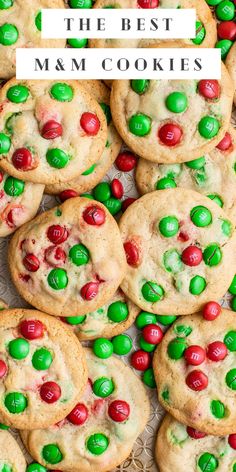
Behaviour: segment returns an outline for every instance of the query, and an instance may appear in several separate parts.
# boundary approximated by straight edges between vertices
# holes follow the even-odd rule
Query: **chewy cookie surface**
[[[81,345],[75,336],[66,326],[56,319],[35,310],[19,309],[5,310],[1,312],[0,323],[0,399],[0,419],[2,423],[21,429],[26,429],[46,427],[59,421],[73,408],[83,392],[87,379],[87,373],[85,357]],[[74,359],[78,360],[75,367]]]
[[[25,472],[26,468],[26,462],[23,453],[20,448],[18,444],[12,435],[8,431],[4,430],[0,430],[0,468],[1,472]]]
[[[84,315],[99,308],[109,301],[115,292],[124,276],[126,268],[125,254],[123,248],[117,223],[106,208],[98,202],[79,197],[68,200],[62,205],[40,215],[17,231],[11,241],[9,251],[9,265],[13,280],[20,293],[30,304],[53,315],[60,316],[73,316]]]
[[[235,363],[236,341],[236,327],[235,312],[223,309],[221,313],[214,321],[206,321],[200,313],[178,319],[170,328],[155,352],[153,365],[158,391],[159,400],[166,410],[181,422],[207,434],[218,435],[230,434],[235,431],[235,425],[236,413],[235,409],[236,389],[236,372]]]
[[[101,107],[93,97],[76,81],[57,82],[53,81],[18,81],[13,79],[5,84],[0,91],[0,165],[5,171],[18,178],[38,183],[49,184],[68,181],[78,176],[98,161],[104,149],[107,138],[107,130],[106,119]]]
[[[227,56],[226,65],[234,84],[234,88],[235,92],[234,97],[234,102],[236,105],[236,42],[231,48],[229,53]]]
[[[120,221],[121,236],[124,244],[128,265],[128,270],[121,285],[122,289],[133,302],[145,311],[161,314],[185,314],[198,311],[207,301],[221,298],[228,289],[235,271],[235,252],[236,238],[233,224],[219,206],[206,197],[190,190],[175,188],[150,193],[140,198],[127,209]]]
[[[23,432],[22,436],[26,446],[33,457],[49,469],[59,468],[68,472],[104,472],[111,470],[125,460],[131,452],[134,441],[144,428],[149,416],[149,401],[142,383],[129,367],[115,357],[103,360],[96,357],[87,348],[86,353],[89,376],[86,392],[77,405],[63,422],[47,429]]]

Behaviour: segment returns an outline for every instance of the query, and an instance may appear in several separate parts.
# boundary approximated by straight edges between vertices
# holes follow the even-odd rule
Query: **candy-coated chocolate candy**
[[[158,131],[158,136],[161,142],[167,146],[172,147],[173,147],[180,143],[183,133],[183,132],[180,126],[176,124],[172,123],[165,123]]]
[[[201,136],[206,139],[211,139],[217,135],[219,131],[220,127],[220,123],[219,122],[216,118],[209,115],[208,116],[204,116],[200,121],[198,125],[198,130]]]
[[[4,175],[2,171],[0,171],[0,183],[3,181]]]
[[[161,329],[158,325],[154,324],[150,324],[146,326],[145,326],[142,332],[143,337],[146,342],[148,343],[155,344],[155,345],[160,343],[163,337],[163,333]]]
[[[38,339],[43,337],[44,333],[44,327],[41,321],[37,320],[32,320],[26,319],[21,322],[19,326],[19,330],[22,335],[25,338],[29,340],[33,340]]]
[[[29,88],[23,85],[18,84],[9,88],[7,92],[7,96],[8,100],[14,103],[22,103],[26,102],[29,96]]]
[[[113,216],[117,214],[121,209],[122,203],[121,205],[121,201],[115,198],[112,197],[110,198],[104,202],[104,205],[109,211]]]
[[[164,294],[164,291],[162,287],[156,283],[151,281],[147,281],[142,287],[141,292],[142,290],[142,294],[145,300],[150,302],[153,303],[159,301],[163,298]]]
[[[80,291],[80,293],[83,299],[89,301],[93,299],[97,296],[99,288],[99,284],[96,282],[89,282],[83,286]]]
[[[6,425],[5,425],[2,423],[0,423],[0,429],[3,430],[8,430],[10,427]]]
[[[40,396],[43,401],[47,403],[54,403],[59,400],[59,399],[61,396],[61,389],[59,385],[55,382],[50,381],[41,385],[40,390]]]
[[[49,121],[45,123],[41,131],[41,136],[45,139],[54,139],[63,135],[63,130],[62,125],[54,120],[49,120]]]
[[[154,314],[147,312],[141,311],[143,312],[140,312],[135,322],[137,328],[141,330],[142,329],[146,326],[152,324],[156,324],[157,318],[158,317]]]
[[[69,0],[70,9],[71,8],[91,8],[93,3],[92,0]]]
[[[77,38],[69,38],[71,39],[67,39],[67,43],[73,48],[83,48],[87,46],[88,42],[88,40],[87,39]]]
[[[130,197],[126,199],[122,202],[122,211],[125,212],[128,207],[138,199]]]
[[[178,219],[174,216],[169,216],[162,218],[159,223],[159,229],[162,236],[167,237],[167,238],[175,236],[179,230],[179,224]]]
[[[206,319],[208,321],[212,321],[214,320],[220,315],[221,311],[221,307],[217,302],[211,301],[204,305],[202,312],[204,319]]]
[[[4,186],[4,191],[5,191],[7,195],[15,197],[20,195],[24,192],[25,184],[24,182],[18,179],[9,176],[5,181]]]
[[[110,320],[116,323],[125,321],[127,318],[129,314],[128,306],[127,303],[120,301],[116,301],[109,305],[107,315]]]
[[[15,168],[19,170],[26,171],[30,170],[32,165],[32,161],[33,161],[32,155],[29,149],[25,148],[20,148],[16,150],[15,150],[12,156],[12,163]]]
[[[168,346],[167,351],[170,358],[174,360],[177,360],[183,357],[184,355],[184,353],[187,347],[187,341],[183,338],[178,337],[174,339],[168,344]]]
[[[9,350],[9,354],[15,359],[19,360],[23,359],[27,357],[29,353],[29,342],[25,339],[21,338],[17,338],[9,342],[8,349]]]
[[[181,337],[187,337],[191,334],[192,330],[192,328],[190,326],[186,325],[180,325],[180,324],[174,327],[174,332]]]
[[[214,401],[211,401],[210,407],[212,415],[218,419],[221,419],[225,417],[225,407],[223,403],[221,401],[217,400],[212,400]]]
[[[217,48],[221,49],[221,57],[223,61],[227,56],[233,44],[233,42],[229,40],[225,39],[218,41],[215,46]]]
[[[232,144],[232,140],[231,136],[227,131],[224,137],[216,147],[220,150],[222,151],[226,151],[231,148]]]
[[[2,379],[5,375],[7,371],[7,366],[5,362],[1,359],[0,360],[0,379]]]
[[[228,438],[228,442],[231,448],[236,449],[236,434],[230,434]]]
[[[128,242],[124,243],[124,248],[126,256],[127,263],[131,266],[133,267],[137,267],[139,265],[140,259],[139,253],[139,249],[135,243],[131,241],[126,241]]]
[[[168,326],[172,324],[177,318],[176,316],[172,315],[156,315],[157,322],[161,323],[164,326]]]
[[[201,346],[195,345],[191,345],[193,346],[190,346],[185,350],[184,355],[186,362],[190,365],[194,365],[196,366],[201,364],[205,361],[206,355],[205,351]]]
[[[184,250],[181,257],[184,264],[190,266],[196,266],[200,264],[202,260],[202,253],[201,249],[196,246],[190,246],[185,249]]]
[[[90,259],[90,255],[88,249],[82,244],[77,244],[70,248],[69,255],[69,257],[73,263],[74,264],[77,266],[79,266],[84,265],[88,263]]]
[[[207,388],[208,384],[208,378],[205,373],[199,370],[193,370],[187,375],[186,379],[186,383],[190,389],[191,389],[195,391],[201,391]]]
[[[214,455],[210,453],[206,452],[207,453],[202,454],[199,459],[198,461],[198,465],[201,471],[204,472],[214,472],[218,467],[218,461]]]
[[[135,135],[141,137],[148,135],[150,133],[152,121],[150,117],[144,114],[140,113],[133,115],[129,120],[129,124],[128,122],[130,132]]]
[[[145,93],[148,90],[150,82],[149,80],[141,79],[137,80],[131,80],[131,87],[133,91],[140,95]]]
[[[100,377],[102,378],[98,378],[93,384],[93,393],[97,396],[104,398],[105,398],[112,394],[112,391],[113,393],[115,387],[113,382],[112,379],[110,379],[106,377]]]
[[[51,87],[50,92],[51,96],[58,101],[62,102],[66,102],[66,101],[70,102],[73,98],[74,93],[72,87],[69,85],[65,83],[56,83]]]
[[[200,205],[193,208],[190,213],[190,217],[195,226],[201,227],[205,227],[210,225],[212,221],[212,215],[210,211],[205,207],[201,205]]]
[[[220,207],[222,208],[224,204],[223,205],[223,201],[219,195],[215,194],[210,194],[206,196],[211,199],[213,201]]]
[[[8,23],[6,23],[1,26],[0,27],[0,44],[2,44],[4,46],[10,46],[16,43],[18,39],[19,35],[18,30],[15,25]]]
[[[7,154],[10,149],[11,145],[11,141],[9,137],[5,134],[4,133],[0,133],[0,154]]]
[[[53,225],[49,227],[47,231],[47,236],[50,241],[54,244],[61,244],[66,241],[69,235],[69,234],[66,228],[59,225]]]
[[[0,0],[0,10],[2,10],[10,8],[13,4],[13,0]]]
[[[229,0],[222,0],[217,6],[215,12],[216,10],[216,15],[218,19],[224,21],[228,21],[233,20],[233,19],[235,15],[235,6],[233,2]]]
[[[121,334],[116,336],[112,339],[112,341],[113,349],[115,354],[123,356],[124,355],[126,355],[131,351],[133,343],[132,344],[132,339],[126,334]]]
[[[187,110],[188,104],[188,100],[186,94],[181,92],[173,92],[167,96],[166,101],[165,103],[168,110],[174,113],[182,113]]]
[[[151,357],[149,353],[145,351],[141,350],[138,350],[133,353],[131,357],[131,364],[136,370],[141,371],[145,371],[151,364]]]
[[[174,179],[166,177],[162,178],[156,182],[156,189],[159,190],[171,188],[176,188],[177,186],[174,180]]]
[[[27,398],[22,393],[16,392],[12,392],[8,394],[7,394],[5,398],[4,403],[9,412],[13,414],[17,414],[21,413],[27,408],[28,402]]]
[[[23,264],[26,269],[31,272],[35,272],[39,269],[40,265],[39,259],[33,254],[28,254],[24,257],[23,262]]]
[[[198,84],[198,90],[199,94],[203,96],[204,98],[214,100],[218,99],[220,95],[220,86],[218,81],[216,80],[200,80]]]
[[[111,188],[112,194],[115,198],[120,199],[123,197],[124,193],[124,189],[122,184],[120,180],[118,179],[113,179],[111,183]]]
[[[86,223],[90,225],[99,226],[105,223],[105,213],[103,209],[95,205],[93,205],[86,208],[83,213],[83,218]]]
[[[231,222],[230,222],[227,220],[222,220],[222,222],[221,229],[223,234],[228,237],[232,234],[232,226]]]
[[[53,358],[51,353],[48,349],[44,348],[38,348],[34,353],[32,359],[32,363],[33,367],[37,370],[48,370],[51,365],[53,361]]]
[[[116,422],[123,422],[127,420],[130,414],[130,407],[128,403],[124,401],[120,400],[116,400],[109,404],[108,413],[111,419]]]
[[[210,343],[207,348],[207,357],[212,361],[216,362],[224,360],[227,355],[227,348],[225,344],[223,342],[219,341],[215,341],[215,342]]]
[[[232,295],[236,295],[236,275],[235,275],[228,290]]]
[[[112,342],[107,339],[103,338],[99,338],[95,340],[93,344],[93,351],[96,356],[100,358],[105,359],[109,358],[113,353],[113,346]]]
[[[192,39],[192,42],[197,45],[200,45],[203,41],[206,35],[206,30],[204,26],[200,21],[196,21],[196,37]]]
[[[70,413],[67,417],[67,418],[72,424],[77,425],[83,425],[86,421],[88,417],[88,411],[87,407],[83,404],[82,403],[78,403]]]
[[[181,256],[179,252],[175,249],[166,250],[163,256],[163,260],[165,268],[168,272],[177,273],[183,270],[183,265],[181,260]]]
[[[100,455],[104,453],[107,449],[109,445],[109,439],[103,434],[99,433],[95,433],[89,437],[86,443],[87,448],[91,454],[98,455]]]
[[[189,288],[189,292],[193,295],[199,295],[205,290],[207,283],[206,285],[206,280],[201,276],[197,275],[190,280]]]
[[[96,167],[96,164],[93,164],[90,168],[83,172],[82,175],[85,176],[89,175],[93,173]]]
[[[195,429],[188,426],[186,429],[187,432],[189,436],[193,439],[201,439],[205,437],[206,435],[206,433],[201,432]]]
[[[228,332],[227,333],[224,338],[224,343],[227,349],[231,352],[235,352],[236,350],[236,331],[232,330]]]
[[[148,368],[143,374],[142,379],[145,384],[146,385],[150,388],[156,388],[156,383],[154,375],[154,372],[152,368]]]
[[[80,125],[81,127],[87,135],[91,136],[95,136],[99,132],[100,126],[100,122],[97,116],[93,113],[88,112],[84,112],[81,116],[80,121]]]
[[[139,340],[139,343],[140,349],[146,352],[149,352],[150,353],[154,351],[156,347],[156,344],[148,343],[143,337],[142,335]]]
[[[111,111],[110,106],[103,102],[101,103],[100,104],[100,105],[105,115],[107,124],[108,126],[111,123],[112,119]]]
[[[59,246],[49,246],[45,251],[45,259],[48,263],[49,264],[53,266],[58,266],[60,262],[63,264],[65,263],[66,258],[66,254],[64,250]]]
[[[152,8],[157,8],[159,5],[159,0],[138,0],[138,6],[141,8],[149,9]]]
[[[62,191],[59,195],[60,201],[63,202],[70,198],[73,198],[78,196],[78,194],[75,190],[71,189],[69,189]]]
[[[203,253],[203,257],[205,264],[211,267],[214,266],[218,265],[221,261],[222,257],[222,252],[220,248],[217,244],[212,244],[208,246],[207,246]]]
[[[46,154],[46,159],[49,165],[54,168],[60,169],[66,167],[70,159],[69,155],[62,150],[58,148],[53,148],[55,149],[49,149]]]
[[[45,467],[38,463],[31,463],[31,464],[27,466],[26,472],[47,472],[47,469]]]
[[[134,154],[128,151],[123,151],[125,152],[120,153],[116,159],[115,163],[117,168],[121,171],[124,172],[128,172],[134,169],[134,168],[137,164],[137,159]]]
[[[60,462],[63,458],[63,456],[59,447],[55,444],[47,444],[49,445],[45,445],[42,450],[42,456],[45,461],[50,464],[56,464]]]
[[[86,317],[86,315],[84,316],[80,316],[68,317],[64,318],[64,322],[65,320],[68,324],[72,325],[76,325],[81,324],[85,321]]]
[[[42,30],[42,13],[43,12],[39,11],[35,18],[35,25],[39,32],[40,31]]]
[[[236,390],[236,368],[229,370],[228,372],[225,379],[227,385],[230,389],[235,390]]]
[[[68,278],[67,273],[64,269],[58,268],[52,270],[51,271],[48,275],[47,280],[50,287],[55,290],[61,290],[67,287],[68,283]]]
[[[101,182],[103,183],[99,183],[93,190],[93,195],[95,199],[101,202],[105,202],[107,200],[111,197],[111,190],[110,185],[106,182]]]
[[[207,4],[211,6],[215,6],[219,4],[222,0],[206,0]]]
[[[219,23],[217,27],[218,37],[221,39],[226,39],[231,41],[235,41],[236,37],[236,25],[234,21],[225,21],[220,23]]]

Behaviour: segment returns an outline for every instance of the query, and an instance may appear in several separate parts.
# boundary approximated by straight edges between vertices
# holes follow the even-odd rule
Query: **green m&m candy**
[[[72,87],[69,85],[65,83],[56,83],[51,87],[50,92],[51,96],[58,101],[63,102],[70,102],[73,98],[74,93]]]
[[[109,358],[113,353],[113,346],[112,342],[107,339],[103,338],[99,338],[95,340],[93,344],[93,351],[96,356],[100,358],[105,359]]]
[[[13,414],[18,414],[23,412],[26,408],[28,404],[27,398],[21,393],[17,392],[13,392],[8,394],[7,394],[5,398],[4,403],[9,412]]]
[[[144,114],[140,113],[133,115],[129,120],[129,129],[131,133],[137,136],[141,137],[145,136],[149,134],[151,130],[151,125],[152,121],[150,117]]]
[[[29,353],[29,343],[26,339],[22,338],[18,338],[9,342],[8,349],[9,353],[14,359],[21,360],[27,357]]]
[[[156,346],[157,345],[149,343],[142,337],[144,336],[141,336],[139,341],[139,345],[142,351],[143,349],[146,352],[153,352],[155,350]]]
[[[233,390],[236,390],[236,368],[229,370],[228,372],[225,379],[228,387]]]
[[[17,196],[21,195],[24,192],[25,184],[24,182],[18,179],[9,176],[5,181],[4,186],[4,191],[5,191],[7,195],[16,197]]]
[[[233,299],[232,299],[230,304],[233,311],[236,311],[236,296],[234,296]]]
[[[113,349],[115,354],[123,356],[124,355],[126,355],[131,351],[133,343],[132,344],[132,340],[129,335],[124,334],[120,334],[120,335],[115,336],[112,340]]]
[[[197,275],[190,280],[189,288],[189,292],[193,295],[199,295],[205,290],[207,283],[206,285],[206,280],[201,276]]]
[[[223,61],[227,56],[233,44],[233,41],[226,39],[221,39],[223,40],[219,40],[215,45],[216,48],[221,49],[221,57]]]
[[[225,407],[224,405],[221,401],[217,400],[212,400],[210,405],[210,409],[213,416],[218,419],[221,419],[225,417]]]
[[[36,28],[40,31],[42,30],[42,13],[41,11],[39,12],[38,13],[35,18],[35,24]]]
[[[0,465],[0,472],[13,472],[13,470],[11,466],[12,465],[6,464],[8,463],[4,463]]]
[[[162,236],[167,237],[167,238],[175,236],[179,230],[179,224],[178,219],[174,216],[169,216],[162,218],[159,223],[159,229]]]
[[[177,273],[181,271],[183,267],[183,263],[182,262],[180,253],[175,249],[171,249],[167,251],[166,250],[163,256],[163,260],[165,268],[168,272]]]
[[[150,388],[156,388],[156,384],[154,374],[154,372],[152,368],[148,368],[144,373],[142,379],[145,384],[146,385]]]
[[[32,363],[33,367],[37,370],[48,370],[51,365],[53,361],[53,359],[52,355],[49,350],[48,350],[45,348],[40,348],[34,352],[32,359]]]
[[[8,100],[14,103],[25,103],[27,100],[29,96],[29,91],[28,87],[18,84],[20,85],[15,85],[9,88],[6,95],[7,95]]]
[[[196,170],[203,168],[206,163],[206,160],[204,156],[199,158],[185,163],[185,165],[189,168]]]
[[[88,249],[82,244],[77,244],[72,247],[71,248],[69,252],[69,257],[72,262],[77,266],[79,266],[87,264],[89,262],[90,256]]]
[[[138,94],[140,94],[140,95],[146,92],[149,87],[150,81],[148,80],[142,80],[138,79],[140,80],[132,80],[131,83],[132,90]]]
[[[13,0],[0,0],[0,10],[2,10],[10,8],[13,4]]]
[[[4,133],[0,133],[0,154],[7,154],[10,149],[11,145],[11,141],[9,137],[5,134]]]
[[[122,204],[120,200],[116,198],[112,197],[110,198],[104,202],[104,206],[108,209],[111,214],[112,215],[114,216],[115,215],[121,210]]]
[[[67,44],[73,48],[83,48],[87,46],[88,42],[88,40],[87,39],[77,38],[70,38],[72,39],[67,39]]]
[[[50,464],[56,464],[62,461],[63,457],[63,456],[59,447],[55,444],[47,444],[49,445],[45,445],[42,450],[42,456],[45,461]]]
[[[50,287],[55,290],[61,290],[67,287],[68,283],[68,278],[67,273],[64,269],[58,268],[54,268],[56,269],[51,270],[48,276],[47,280]]]
[[[111,192],[110,185],[106,182],[101,182],[103,183],[99,183],[93,190],[93,195],[95,199],[101,202],[105,202],[107,200],[111,197]]]
[[[101,103],[100,104],[100,105],[106,117],[107,124],[108,126],[111,122],[112,118],[110,107],[110,106],[103,102]]]
[[[232,225],[230,221],[226,220],[222,220],[222,222],[221,229],[223,234],[228,237],[231,236],[232,232],[233,228],[232,230]]]
[[[142,329],[147,325],[152,324],[156,324],[157,319],[156,315],[151,313],[142,311],[143,312],[140,312],[135,322],[137,328],[141,330]]]
[[[7,23],[6,23],[1,26],[0,27],[0,44],[2,44],[4,46],[10,46],[16,43],[19,35],[18,30],[14,25]]]
[[[219,20],[225,21],[229,21],[234,19],[235,13],[235,6],[233,2],[234,1],[227,0],[223,0],[217,5],[216,10],[216,15]]]
[[[221,249],[218,245],[218,244],[213,243],[215,244],[211,244],[207,247],[206,248],[203,253],[203,257],[205,264],[211,267],[214,266],[218,265],[221,262],[222,258],[222,253]]]
[[[236,331],[232,330],[228,332],[227,333],[224,338],[224,343],[229,351],[234,352],[236,351]]]
[[[93,393],[97,396],[104,398],[108,397],[114,390],[114,385],[112,379],[105,377],[101,377],[96,380],[93,385]]]
[[[198,460],[198,465],[201,471],[204,472],[214,472],[218,467],[218,461],[214,455],[210,453],[206,452],[203,454],[202,454]]]
[[[80,316],[66,317],[65,319],[68,324],[72,325],[76,325],[81,324],[85,321],[86,317],[86,315],[82,316]]]
[[[236,295],[236,275],[234,275],[234,277],[229,288],[229,292],[233,295]]]
[[[207,4],[211,6],[215,6],[219,4],[222,0],[206,0]]]
[[[205,138],[206,139],[211,139],[215,137],[218,133],[220,128],[220,124],[218,120],[214,117],[213,117],[209,115],[203,117],[200,121],[198,125],[198,130],[201,136]]]
[[[107,449],[109,445],[109,441],[107,437],[103,434],[99,433],[95,433],[89,437],[86,443],[87,448],[91,454],[96,455],[100,455],[104,453]]]
[[[156,315],[157,321],[164,326],[167,326],[172,324],[177,318],[177,316],[171,315]]]
[[[47,469],[45,467],[38,463],[31,463],[31,464],[27,466],[26,472],[47,472]]]
[[[69,0],[69,4],[70,8],[92,8],[92,0]]]
[[[174,92],[170,94],[169,94],[166,99],[166,106],[168,110],[174,113],[180,113],[184,112],[187,108],[188,106],[188,102],[186,94],[181,92]]]
[[[222,208],[224,204],[223,205],[223,201],[219,195],[215,194],[210,194],[206,196],[211,199],[213,201],[220,207]]]
[[[201,21],[196,21],[196,37],[192,39],[192,42],[196,45],[200,45],[203,41],[206,35],[206,30],[204,26]]]
[[[210,225],[212,221],[212,215],[210,211],[204,206],[200,205],[193,208],[192,209],[190,213],[190,217],[195,226],[200,227],[205,227]]]
[[[177,187],[176,183],[175,183],[174,179],[168,178],[169,177],[165,177],[163,178],[162,178],[156,182],[156,189],[159,190],[171,188],[173,188]]]
[[[93,164],[90,168],[83,172],[82,175],[85,176],[89,175],[94,172],[95,168],[96,168],[96,164]]]
[[[129,314],[128,306],[127,303],[121,301],[117,301],[115,302],[114,302],[110,305],[109,306],[107,314],[108,318],[112,321],[118,323],[126,320]]]
[[[62,150],[58,148],[53,148],[55,149],[49,149],[46,154],[46,158],[49,165],[54,168],[60,169],[66,167],[70,159],[68,154],[67,154]]]
[[[167,350],[168,354],[168,355],[171,359],[176,360],[182,358],[187,347],[187,341],[183,338],[178,338],[178,337],[169,342]]]
[[[2,423],[0,423],[0,430],[8,430],[10,427]]]
[[[141,292],[142,290],[142,294],[145,300],[150,302],[153,303],[159,301],[163,298],[164,294],[164,291],[162,287],[156,283],[151,281],[147,281],[142,287]]]

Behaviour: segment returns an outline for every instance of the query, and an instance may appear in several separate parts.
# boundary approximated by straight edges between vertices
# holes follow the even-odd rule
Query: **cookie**
[[[192,46],[205,47],[214,47],[217,37],[216,23],[213,17],[210,9],[204,0],[138,0],[138,2],[134,0],[97,0],[93,8],[124,8],[128,9],[133,8],[169,8],[192,8],[196,9],[197,20],[196,23],[196,38],[192,39],[183,39],[180,43],[180,47]],[[148,47],[153,44],[156,47],[166,47],[166,45],[167,41],[160,39],[93,39],[89,41],[90,47],[97,47],[102,48],[106,47],[110,48],[125,47]],[[175,40],[172,40],[170,46],[167,47],[171,47],[171,44],[175,45]]]
[[[236,348],[236,321],[234,312],[223,309],[221,313],[214,321],[207,321],[200,313],[183,318],[181,317],[173,324],[164,337],[154,354],[153,367],[157,384],[159,400],[163,407],[179,421],[207,434],[218,435],[230,434],[235,431],[236,410],[235,412],[236,386],[235,352]]]
[[[70,329],[60,321],[36,310],[18,309],[6,310],[2,311],[0,318],[0,395],[1,399],[0,406],[0,421],[6,425],[21,429],[43,428],[62,420],[76,404],[83,392],[87,379],[86,363],[84,353],[79,342]]]
[[[85,88],[100,104],[107,118],[108,132],[107,141],[100,159],[82,174],[74,180],[70,181],[71,182],[50,185],[46,187],[46,193],[53,194],[57,194],[67,189],[71,189],[80,194],[88,191],[95,187],[105,175],[115,160],[121,148],[122,142],[111,120],[110,105],[110,91],[101,81],[95,80],[90,80],[86,81],[81,81],[81,83]]]
[[[111,106],[113,121],[122,138],[133,151],[145,159],[160,163],[176,163],[192,160],[212,150],[223,138],[229,126],[231,116],[233,93],[232,81],[225,67],[222,63],[222,77],[220,81],[212,80],[203,80],[199,81],[193,80],[118,80],[113,83],[111,95]]]
[[[128,298],[124,296],[123,292],[119,289],[107,303],[95,311],[88,313],[85,316],[71,317],[63,319],[73,327],[74,332],[80,340],[89,340],[101,337],[110,338],[124,332],[132,325],[140,310]]]
[[[0,91],[0,166],[11,175],[15,177],[37,183],[48,184],[66,182],[78,176],[98,161],[104,149],[107,138],[107,128],[105,115],[96,100],[76,81],[18,81],[13,79],[5,84]]]
[[[155,453],[156,459],[160,472],[169,472],[173,470],[176,472],[182,472],[186,466],[186,470],[193,472],[213,472],[217,470],[217,472],[234,472],[236,469],[236,435],[232,434],[225,436],[216,437],[211,435],[207,436],[203,433],[181,424],[169,415],[166,415],[158,432]]]
[[[150,193],[140,198],[129,207],[121,218],[120,223],[120,229],[128,264],[128,269],[121,286],[125,294],[137,305],[145,311],[163,315],[184,315],[198,311],[206,302],[212,299],[220,299],[228,289],[235,271],[235,262],[236,234],[234,230],[234,226],[222,209],[208,198],[196,192],[180,188],[174,188]]]
[[[44,185],[25,182],[19,179],[10,176],[2,171],[0,171],[0,238],[10,234],[23,224],[33,218],[37,212],[43,195]]]
[[[53,315],[60,316],[73,316],[84,315],[93,311],[107,303],[116,291],[124,276],[126,268],[125,255],[116,221],[101,203],[79,197],[70,199],[60,206],[52,209],[40,215],[17,231],[11,241],[9,248],[9,265],[12,278],[20,294],[32,305]]]
[[[236,131],[231,125],[228,131],[222,141],[222,142],[209,153],[195,160],[187,162],[186,164],[173,164],[169,165],[153,163],[141,158],[138,163],[135,177],[138,189],[142,195],[155,190],[160,190],[170,188],[181,187],[197,191],[202,194],[207,196],[224,209],[224,210],[236,224]]]
[[[51,48],[55,47],[62,48],[66,46],[66,39],[41,39],[41,8],[64,8],[64,2],[61,0],[34,0],[33,2],[30,0],[1,0],[0,5],[0,79],[8,79],[14,76],[16,72],[16,61],[15,54],[16,48]]]
[[[149,416],[149,402],[143,385],[128,366],[114,356],[106,360],[95,357],[89,349],[87,349],[87,361],[89,373],[89,380],[86,391],[79,403],[64,421],[53,427],[47,429],[31,431],[24,431],[22,436],[25,444],[31,455],[48,469],[60,468],[61,471],[72,472],[105,472],[114,468],[123,462],[129,455],[136,439],[144,428]]]
[[[25,472],[26,468],[26,462],[23,454],[18,444],[12,435],[8,431],[0,429],[0,470],[3,472],[14,472],[12,471],[21,472]]]
[[[234,43],[234,44],[231,48],[229,54],[227,55],[226,64],[228,70],[230,74],[234,84],[234,88],[235,92],[234,97],[234,102],[236,105],[236,43]]]

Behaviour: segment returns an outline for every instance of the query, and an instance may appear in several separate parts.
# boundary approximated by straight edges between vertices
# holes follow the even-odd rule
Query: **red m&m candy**
[[[187,348],[184,353],[185,360],[186,360],[188,364],[193,365],[199,365],[204,362],[206,355],[205,350],[201,347],[197,345],[192,345]]]
[[[200,264],[203,258],[201,249],[196,246],[190,246],[185,249],[184,250],[182,254],[182,261],[183,261],[185,265],[192,266],[196,266]]]
[[[58,137],[62,136],[63,130],[62,125],[54,120],[49,120],[51,121],[46,122],[43,127],[41,131],[41,134],[43,138],[48,139],[54,139]]]
[[[63,191],[59,194],[60,201],[63,202],[67,200],[68,199],[73,198],[78,196],[78,194],[75,190],[71,189],[67,189]]]
[[[80,292],[83,299],[89,301],[95,298],[98,293],[99,285],[98,283],[94,282],[89,282],[82,287]]]
[[[6,363],[2,360],[0,358],[0,379],[4,377],[7,371],[7,367]]]
[[[4,177],[4,174],[1,170],[0,172],[0,184],[2,182]]]
[[[186,428],[186,429],[189,436],[193,439],[200,439],[205,437],[206,435],[206,433],[201,432],[193,428],[189,427]]]
[[[115,400],[110,404],[108,409],[108,413],[111,419],[116,422],[123,422],[127,420],[130,414],[130,407],[128,403],[124,401],[120,400]]]
[[[32,165],[32,155],[28,148],[19,148],[13,153],[12,158],[12,162],[15,168],[19,170],[26,171],[30,170]]]
[[[66,228],[59,225],[53,225],[48,228],[47,235],[48,239],[53,243],[57,245],[62,243],[65,242],[68,237],[68,232]]]
[[[100,128],[100,122],[97,116],[93,113],[89,112],[86,112],[82,114],[80,121],[80,125],[87,135],[92,136],[97,135],[98,132]]]
[[[50,381],[45,383],[40,387],[40,395],[41,399],[47,403],[55,403],[60,398],[61,394],[61,390],[60,386],[57,383]]]
[[[221,39],[226,39],[231,41],[235,41],[236,39],[236,25],[234,21],[224,21],[220,23],[219,23],[217,27],[218,37]]]
[[[158,134],[160,141],[167,146],[172,147],[173,147],[180,143],[183,133],[181,128],[178,124],[168,123],[164,125],[159,129]]]
[[[127,199],[123,201],[122,206],[122,211],[124,212],[133,202],[137,200],[138,199],[130,197],[128,198]]]
[[[31,272],[35,272],[39,269],[40,265],[39,259],[33,254],[28,254],[24,257],[23,262],[23,264],[26,269]]]
[[[113,179],[111,183],[111,189],[112,193],[115,198],[120,199],[122,198],[124,193],[124,189],[122,183],[117,179]]]
[[[97,206],[93,205],[86,208],[83,213],[83,218],[86,223],[90,225],[99,226],[105,223],[105,211],[101,208]]]
[[[84,424],[88,417],[88,411],[87,407],[83,404],[82,403],[78,403],[70,413],[67,417],[67,418],[72,424],[76,425],[80,425]]]
[[[131,266],[136,267],[139,265],[140,259],[139,254],[139,250],[137,246],[134,242],[128,241],[125,243],[124,244],[124,248],[126,256],[127,263]]]
[[[57,246],[49,246],[45,251],[45,260],[51,265],[55,267],[57,267],[64,264],[66,259],[66,254],[64,250],[61,247]]]
[[[220,94],[220,86],[217,80],[201,80],[198,85],[198,91],[204,98],[209,99],[215,99],[219,98]]]
[[[159,0],[138,0],[138,6],[141,8],[147,9],[156,8],[159,6]]]
[[[236,434],[230,434],[228,438],[228,442],[231,448],[236,449]]]
[[[142,333],[144,340],[148,343],[155,344],[159,344],[161,341],[163,337],[163,333],[161,329],[158,325],[154,324],[150,324],[146,326],[145,326],[142,332]]]
[[[231,136],[227,131],[224,137],[219,143],[216,147],[220,150],[223,151],[227,151],[232,145],[232,140]]]
[[[223,360],[227,355],[227,348],[225,344],[223,342],[219,341],[215,341],[208,345],[207,352],[207,357],[211,360],[215,362],[217,362]]]
[[[128,151],[123,151],[125,152],[120,153],[116,159],[115,163],[117,167],[120,171],[127,172],[128,172],[134,169],[134,168],[137,164],[137,159],[134,154]]]
[[[131,361],[131,365],[137,370],[141,371],[145,371],[150,366],[151,362],[151,358],[150,353],[146,352],[142,350],[138,350],[132,354]]]
[[[220,315],[221,311],[221,306],[216,302],[210,301],[212,302],[208,302],[203,308],[202,312],[204,319],[206,319],[208,321],[212,321],[214,320]]]
[[[44,326],[41,321],[37,320],[30,320],[26,319],[28,320],[24,320],[20,323],[19,328],[20,332],[25,339],[32,340],[42,338],[44,334]]]
[[[202,371],[198,370],[192,370],[188,375],[186,379],[186,383],[190,389],[194,390],[195,391],[200,391],[206,389],[208,385],[208,378]]]

